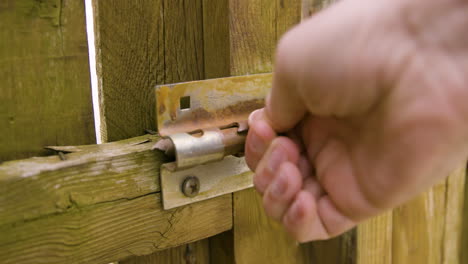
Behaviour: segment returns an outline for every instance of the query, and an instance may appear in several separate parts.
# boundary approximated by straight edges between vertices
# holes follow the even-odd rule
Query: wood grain
[[[87,47],[84,13],[84,5],[82,1],[56,0],[36,1],[21,0],[17,1],[0,1],[0,136],[0,161],[29,157],[29,156],[51,154],[42,148],[46,145],[95,143]]]
[[[234,258],[236,263],[309,263],[313,261],[317,263],[355,263],[355,233],[351,232],[337,239],[309,244],[300,245],[291,239],[280,225],[266,216],[261,205],[261,197],[253,190],[247,190],[234,194],[234,229],[233,233],[234,249]],[[272,70],[274,50],[278,40],[287,29],[299,22],[302,16],[302,2],[293,0],[287,1],[245,1],[231,0],[229,4],[230,16],[230,70],[232,75],[250,74]]]
[[[207,78],[217,78],[230,76],[230,46],[229,11],[229,0],[203,0],[203,33],[204,55],[205,77]]]
[[[464,189],[465,187],[464,194],[463,216],[462,221],[462,234],[461,249],[460,256],[461,260],[460,263],[463,264],[468,264],[468,250],[466,250],[468,247],[468,182],[466,174],[466,167],[465,169],[465,182]]]
[[[451,174],[448,179],[442,182],[423,194],[393,211],[393,225],[392,262],[397,263],[459,263],[459,248],[460,239],[463,196],[463,190],[460,186],[464,185],[465,172],[464,168]]]
[[[104,119],[102,119],[103,125],[101,130],[104,142],[118,140],[143,135],[146,129],[156,130],[154,109],[155,105],[153,90],[154,86],[165,82],[165,66],[164,55],[165,51],[163,2],[150,0],[136,1],[116,0],[118,1],[93,1],[95,15],[96,39],[98,71],[101,95],[100,101]]]
[[[368,220],[365,222],[360,224],[357,229],[357,259],[356,263],[361,264],[392,264],[392,210],[381,215]]]
[[[181,264],[206,264],[210,263],[209,248],[207,244],[210,242],[207,239],[199,241],[193,243],[169,249],[162,251],[157,254],[153,254],[136,258],[130,258],[119,262],[119,264],[156,264],[160,263]],[[223,263],[221,262],[213,262],[216,263]]]
[[[154,87],[158,84],[171,83],[204,79],[204,60],[202,0],[158,0],[130,1],[120,0],[118,1],[94,1],[97,6],[96,12],[100,54],[103,101],[102,105],[105,115],[104,127],[109,141],[142,135],[146,129],[156,130],[154,96]],[[166,253],[156,253],[149,257],[140,259],[143,264],[152,259],[165,259],[172,255],[176,256],[183,254],[185,248],[178,248]],[[209,242],[198,245],[208,250]],[[139,263],[139,258],[126,260],[129,262]]]
[[[229,4],[230,16],[230,75],[241,75],[272,71],[274,50],[278,38],[277,33],[277,27],[284,28],[294,23],[298,23],[300,12],[296,16],[288,17],[295,11],[288,12],[278,8],[278,1],[268,1],[258,0],[250,1],[230,0]],[[239,263],[306,263],[305,254],[300,245],[291,239],[279,224],[266,216],[261,205],[261,197],[252,189],[234,193],[234,221],[233,238],[234,262]],[[295,6],[294,1],[284,1],[292,4],[282,4],[281,8]],[[277,23],[277,18],[280,11],[290,15],[283,15]],[[291,22],[296,17],[296,21]]]
[[[150,150],[157,136],[144,136],[119,142],[71,148],[57,148],[75,152],[65,155],[66,160],[61,160],[55,156],[6,162],[0,165],[0,203],[2,207],[0,211],[0,258],[3,263],[106,263],[134,255],[146,255],[158,250],[172,247],[211,236],[232,228],[232,211],[231,196],[227,195],[217,198],[172,210],[163,211],[158,182],[159,166],[164,160],[161,154]]]
[[[264,0],[254,0],[250,1],[234,0],[229,0],[229,6],[230,14],[229,18],[230,32],[230,49],[231,53],[230,60],[230,75],[241,75],[257,73],[272,72],[274,49],[277,41],[276,26],[276,16],[277,12],[276,5],[276,1]]]
[[[463,218],[464,199],[466,182],[466,170],[465,166],[461,166],[460,168],[451,174],[447,180],[446,187],[446,209],[445,220],[443,232],[444,232],[442,253],[443,257],[441,263],[446,264],[461,263],[460,256],[468,247],[463,247],[462,243],[463,221],[467,221],[467,218]]]

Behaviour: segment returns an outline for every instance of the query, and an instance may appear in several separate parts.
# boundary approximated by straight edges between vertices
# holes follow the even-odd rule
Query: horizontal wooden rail
[[[231,195],[225,195],[218,198],[171,210],[164,211],[161,204],[159,180],[159,167],[165,160],[163,155],[150,149],[159,137],[148,135],[107,144],[71,147],[61,147],[56,149],[68,154],[6,162],[0,165],[0,258],[3,263],[106,263],[133,255],[142,255],[214,235],[232,228],[232,206]]]

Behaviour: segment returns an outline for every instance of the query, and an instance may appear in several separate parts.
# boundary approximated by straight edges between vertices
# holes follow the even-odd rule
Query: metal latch
[[[158,131],[162,138],[154,147],[163,151],[169,156],[173,157],[176,161],[162,164],[160,177],[164,209],[169,209],[252,187],[252,174],[246,164],[243,155],[245,139],[248,128],[247,119],[251,112],[264,106],[264,99],[271,86],[271,74],[258,74],[245,76],[222,78],[160,86],[156,87],[156,107]]]

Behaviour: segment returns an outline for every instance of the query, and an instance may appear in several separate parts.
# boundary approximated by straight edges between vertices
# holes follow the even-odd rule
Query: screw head
[[[188,197],[194,197],[199,193],[200,187],[200,182],[198,178],[194,176],[189,176],[185,178],[182,184],[181,189],[183,194]]]

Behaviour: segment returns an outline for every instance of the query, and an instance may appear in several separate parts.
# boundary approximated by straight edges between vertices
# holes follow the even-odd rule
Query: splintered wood
[[[157,136],[143,136],[127,140],[100,145],[56,148],[60,150],[73,152],[65,155],[65,161],[55,156],[6,162],[0,165],[0,235],[0,258],[2,263],[29,263],[39,260],[45,263],[106,263],[134,255],[142,255],[208,237],[232,228],[232,209],[231,196],[227,195],[192,205],[163,211],[159,183],[159,166],[165,160],[162,154],[151,150]]]

